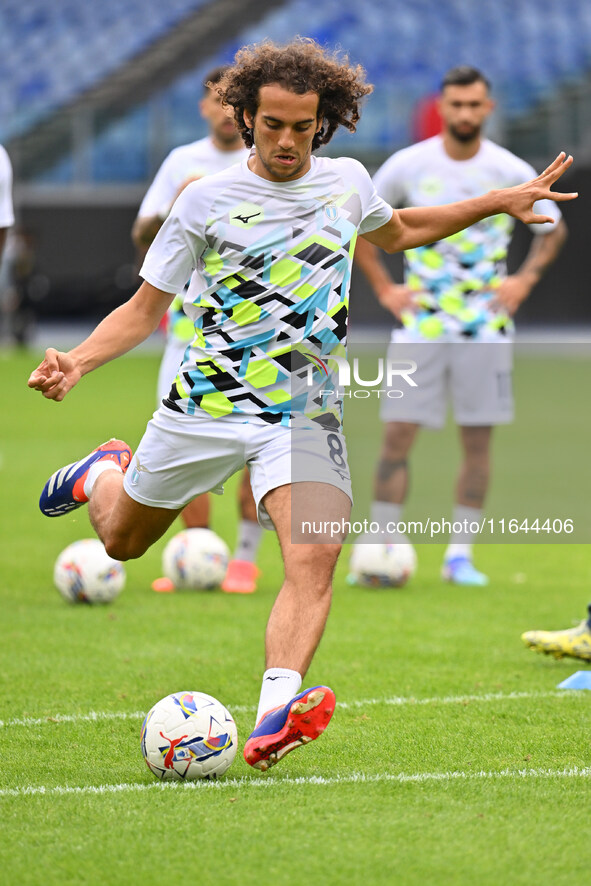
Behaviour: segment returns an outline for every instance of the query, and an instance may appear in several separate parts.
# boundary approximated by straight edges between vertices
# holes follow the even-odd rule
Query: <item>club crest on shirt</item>
[[[332,202],[327,202],[324,207],[325,213],[330,222],[334,222],[338,217],[338,209],[336,205]]]

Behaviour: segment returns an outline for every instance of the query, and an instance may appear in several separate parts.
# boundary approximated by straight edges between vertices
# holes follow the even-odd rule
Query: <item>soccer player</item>
[[[199,106],[201,115],[208,123],[209,135],[195,142],[177,147],[165,158],[141,204],[132,231],[132,239],[142,259],[167,217],[176,198],[190,182],[220,171],[244,159],[248,153],[232,117],[222,105],[221,98],[216,88],[226,68],[221,66],[210,71],[204,78],[203,92]],[[251,593],[256,589],[257,568],[255,561],[263,530],[258,521],[247,468],[243,473],[239,494],[240,519],[235,557],[230,562],[222,587],[226,592]],[[167,397],[186,350],[195,333],[193,323],[183,311],[184,292],[175,296],[166,318],[166,344],[160,367],[157,386],[159,402]],[[188,503],[181,515],[186,527],[207,527],[209,523],[209,497],[207,493]],[[167,578],[159,578],[151,585],[156,591],[174,591],[174,584]]]
[[[4,147],[0,144],[0,336],[3,330],[3,320],[2,316],[9,308],[3,297],[3,289],[9,289],[11,284],[9,263],[7,255],[3,266],[2,261],[8,230],[15,223],[12,196],[12,169],[9,157]]]
[[[557,658],[568,656],[582,659],[586,661],[591,661],[591,604],[588,604],[588,617],[577,626],[569,629],[554,631],[544,631],[538,630],[525,632],[522,636],[523,643],[534,651],[550,654]]]
[[[0,259],[1,261],[8,230],[14,223],[14,214],[12,198],[12,169],[9,157],[4,147],[0,144]]]
[[[447,396],[450,392],[464,456],[458,473],[452,523],[462,530],[453,534],[444,556],[442,578],[460,585],[484,586],[489,578],[474,567],[472,555],[473,534],[466,529],[480,523],[490,476],[490,446],[493,426],[512,421],[511,360],[512,316],[559,253],[566,236],[566,227],[556,206],[548,202],[537,208],[555,222],[533,226],[534,240],[518,272],[507,277],[506,258],[514,223],[505,213],[483,219],[449,238],[435,238],[430,244],[405,251],[404,285],[394,283],[375,246],[361,239],[355,256],[380,301],[403,325],[394,331],[388,357],[394,360],[413,358],[419,366],[413,377],[417,387],[400,399],[381,398],[381,417],[385,425],[382,449],[376,473],[371,518],[383,528],[399,522],[408,490],[408,458],[420,427],[442,428],[446,417]],[[373,177],[378,194],[394,206],[434,206],[526,181],[537,174],[530,165],[482,136],[482,127],[494,107],[488,80],[478,69],[466,66],[451,69],[443,79],[439,104],[443,132],[393,154]]]
[[[351,507],[351,488],[337,402],[316,397],[308,404],[298,380],[310,362],[345,346],[350,265],[358,232],[386,251],[408,249],[446,237],[489,215],[506,212],[528,222],[546,223],[550,217],[533,213],[533,204],[540,199],[569,200],[577,195],[554,193],[549,188],[573,162],[562,154],[534,181],[447,206],[396,211],[377,195],[368,173],[357,160],[317,158],[311,152],[329,141],[339,124],[354,132],[361,99],[371,91],[362,70],[308,40],[299,39],[283,47],[267,42],[241,49],[218,86],[251,152],[246,162],[186,186],[148,251],[141,273],[144,281],[133,298],[107,316],[83,343],[66,353],[50,348],[27,382],[49,399],[61,401],[83,375],[137,345],[155,329],[174,296],[193,272],[184,306],[197,331],[169,395],[152,418],[134,456],[125,442],[113,440],[50,476],[39,503],[47,516],[59,516],[89,500],[90,520],[109,553],[119,561],[141,556],[167,529],[188,501],[206,490],[220,489],[225,479],[248,462],[260,521],[276,530],[286,574],[270,614],[265,637],[266,661],[255,728],[244,746],[247,763],[264,771],[292,750],[320,736],[333,714],[336,696],[327,685],[301,690],[302,681],[323,633],[331,601],[331,581]],[[325,524],[314,533],[296,525],[290,509],[295,498],[303,499],[311,522],[320,514]]]

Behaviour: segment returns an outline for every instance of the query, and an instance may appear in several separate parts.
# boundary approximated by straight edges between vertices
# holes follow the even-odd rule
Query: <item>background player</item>
[[[485,219],[448,239],[405,252],[405,285],[396,285],[374,246],[361,239],[355,255],[382,305],[402,321],[403,329],[393,331],[390,355],[395,361],[411,355],[420,366],[413,377],[418,386],[399,400],[381,399],[381,416],[385,424],[384,439],[375,481],[371,518],[382,526],[400,519],[408,488],[408,457],[420,427],[442,428],[446,412],[446,387],[451,393],[463,454],[456,486],[456,498],[452,521],[464,525],[480,521],[489,483],[492,425],[512,421],[511,350],[507,345],[514,327],[511,318],[559,252],[566,237],[566,227],[555,204],[545,203],[539,210],[559,223],[531,227],[535,236],[523,264],[515,274],[507,277],[506,258],[514,223],[506,214]],[[461,199],[528,180],[536,174],[530,165],[482,136],[482,127],[494,107],[486,77],[475,68],[464,66],[452,69],[444,76],[439,104],[442,133],[395,153],[378,171],[373,179],[379,194],[394,206],[427,206]],[[442,575],[447,580],[464,585],[484,585],[489,581],[472,563],[472,534],[463,532],[452,536],[445,554]]]
[[[177,147],[165,158],[141,204],[132,231],[132,237],[141,261],[169,213],[174,201],[190,182],[220,171],[244,159],[248,153],[232,118],[222,104],[220,95],[215,89],[226,68],[222,66],[212,70],[205,76],[199,109],[209,128],[209,135],[195,142]],[[234,558],[230,563],[222,587],[226,592],[249,593],[256,589],[257,568],[255,561],[263,530],[258,521],[247,468],[243,471],[239,494],[240,519],[237,545]],[[167,396],[180,365],[186,348],[194,336],[193,324],[182,309],[184,293],[179,293],[173,301],[166,318],[166,344],[159,371],[157,393],[159,402]],[[187,527],[208,527],[210,518],[209,497],[207,493],[191,501],[182,512],[182,519]],[[175,587],[168,578],[159,578],[152,585],[155,590],[168,591]]]
[[[326,685],[299,691],[325,627],[331,601],[333,573],[343,537],[326,532],[299,544],[292,541],[292,499],[299,489],[307,503],[309,519],[337,522],[349,519],[351,498],[345,446],[332,401],[308,404],[291,397],[292,384],[308,371],[302,350],[318,359],[325,351],[341,353],[346,340],[349,279],[357,232],[388,251],[407,249],[445,237],[493,213],[507,212],[528,223],[550,220],[531,209],[538,199],[572,200],[577,194],[554,194],[549,188],[573,162],[561,155],[534,181],[447,206],[394,210],[377,195],[367,172],[355,159],[314,158],[311,151],[329,142],[339,124],[355,131],[361,99],[371,91],[360,67],[354,68],[306,39],[281,47],[266,43],[241,50],[219,85],[248,147],[256,146],[246,162],[189,185],[179,197],[147,255],[140,275],[145,279],[134,297],[111,313],[81,345],[66,353],[50,348],[28,384],[49,399],[62,400],[83,375],[136,346],[151,333],[194,268],[184,306],[194,320],[196,334],[169,396],[155,413],[133,458],[127,444],[112,440],[77,462],[52,474],[43,491],[39,507],[49,516],[59,516],[89,501],[89,517],[109,553],[121,561],[141,556],[169,527],[186,503],[200,493],[216,488],[247,461],[259,515],[277,530],[286,574],[270,615],[265,636],[266,662],[255,729],[246,743],[244,755],[249,764],[265,770],[288,752],[316,738],[324,730],[335,708],[335,695]],[[296,477],[292,475],[292,449],[297,445],[305,452]]]
[[[0,144],[0,337],[3,332],[4,315],[10,315],[12,308],[10,290],[12,283],[9,264],[6,257],[3,263],[4,249],[9,228],[15,223],[12,196],[12,168],[9,157],[4,147]]]
[[[0,261],[1,261],[8,230],[14,223],[14,214],[12,198],[12,167],[7,152],[1,144],[0,146]]]

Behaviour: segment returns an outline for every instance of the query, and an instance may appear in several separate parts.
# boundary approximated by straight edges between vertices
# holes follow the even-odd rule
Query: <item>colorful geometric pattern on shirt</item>
[[[192,320],[188,318],[183,309],[183,304],[184,298],[183,294],[176,294],[167,312],[166,319],[166,329],[167,335],[171,336],[179,341],[187,344],[193,340],[195,332]]]
[[[196,292],[195,274],[184,308],[194,316],[195,337],[164,405],[191,414],[202,412],[214,418],[234,413],[255,414],[267,422],[288,424],[296,415],[303,415],[329,428],[338,427],[341,419],[340,404],[321,397],[306,384],[309,361],[299,354],[298,345],[305,344],[304,350],[319,357],[341,352],[346,336],[351,262],[362,212],[360,197],[354,189],[343,187],[342,191],[286,202],[282,195],[252,190],[247,199],[231,203],[232,194],[220,193],[212,206],[207,225],[208,250],[203,257],[201,292]]]
[[[476,337],[488,330],[505,334],[513,329],[513,321],[504,313],[490,311],[496,290],[506,275],[506,257],[515,221],[508,216],[501,214],[482,221],[442,241],[409,250],[404,253],[405,280],[409,288],[417,292],[418,312],[404,315],[404,326],[421,332],[428,338],[436,338],[445,331],[455,333],[467,338]]]

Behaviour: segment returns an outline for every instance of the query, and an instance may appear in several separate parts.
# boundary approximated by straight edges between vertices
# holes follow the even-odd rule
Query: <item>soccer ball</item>
[[[176,692],[160,700],[147,714],[141,729],[141,748],[146,764],[156,777],[162,780],[182,780],[215,779],[223,775],[233,762],[237,748],[237,729],[231,714],[218,700],[202,692]]]
[[[124,587],[126,575],[122,564],[108,555],[102,543],[97,539],[83,539],[72,543],[61,552],[56,561],[54,568],[54,583],[59,592],[68,602],[99,603],[108,603],[115,599]]]
[[[169,541],[164,550],[162,562],[164,575],[171,580],[176,588],[211,589],[220,585],[225,576],[230,556],[230,552],[225,542],[211,530],[202,528],[191,528],[180,532]]]
[[[402,587],[416,571],[417,561],[416,553],[412,544],[405,542],[388,544],[378,543],[373,543],[367,540],[370,536],[363,536],[354,544],[350,560],[350,571],[355,583],[368,587]]]

